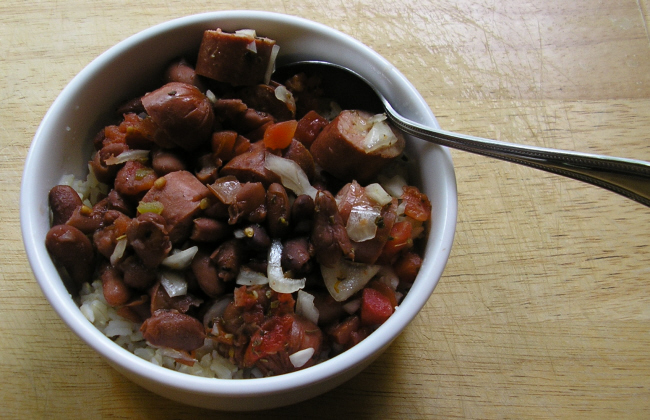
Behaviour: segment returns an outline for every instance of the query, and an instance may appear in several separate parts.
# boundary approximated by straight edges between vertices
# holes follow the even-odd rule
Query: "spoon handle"
[[[610,190],[650,207],[650,162],[569,151],[514,144],[451,132],[426,126],[405,118],[398,114],[386,100],[384,102],[388,118],[402,132],[437,144],[520,164],[586,182]]]

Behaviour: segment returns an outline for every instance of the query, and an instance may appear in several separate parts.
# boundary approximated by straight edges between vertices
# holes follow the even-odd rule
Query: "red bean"
[[[75,209],[83,205],[82,201],[77,192],[72,187],[65,185],[57,185],[50,190],[48,198],[50,208],[52,212],[52,226],[63,224],[67,222],[72,215]]]
[[[101,277],[103,293],[105,299],[110,306],[115,307],[125,304],[130,300],[131,292],[124,282],[120,272],[115,268],[108,266],[102,272]]]
[[[150,344],[160,347],[166,347],[178,350],[189,351],[195,350],[204,344],[205,332],[203,325],[199,320],[186,314],[182,314],[174,310],[159,310],[144,322],[141,328],[144,337]]]
[[[92,244],[86,235],[78,229],[74,227],[66,225],[58,225],[51,228],[47,233],[45,244],[48,251],[51,254],[55,261],[62,265],[75,283],[79,286],[86,282],[91,280],[95,265],[95,258]]]

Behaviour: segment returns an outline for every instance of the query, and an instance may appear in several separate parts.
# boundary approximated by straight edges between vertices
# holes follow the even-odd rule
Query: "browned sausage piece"
[[[199,320],[188,315],[180,313],[174,310],[159,310],[154,313],[152,317],[148,318],[141,327],[144,338],[151,344],[158,347],[166,347],[178,350],[189,351],[195,350],[204,344],[205,332],[203,325]]]
[[[285,188],[280,183],[272,183],[269,187],[266,194],[267,220],[267,225],[270,235],[275,238],[280,238],[285,236],[288,234],[290,227],[291,204]]]
[[[199,51],[196,67],[197,74],[222,82],[226,82],[236,86],[264,83],[268,68],[272,65],[271,61],[271,54],[275,41],[270,39],[222,32],[221,29],[205,31]]]
[[[163,207],[161,215],[164,217],[169,233],[169,237],[172,243],[176,244],[187,239],[191,233],[192,225],[192,220],[201,208],[201,201],[208,196],[210,192],[207,187],[200,182],[194,175],[186,171],[176,171],[168,174],[163,177],[165,181],[160,183],[161,187],[156,186],[148,191],[146,195],[142,198],[142,202],[152,202],[156,201],[161,203]]]
[[[66,270],[73,281],[79,286],[86,282],[91,280],[95,267],[95,257],[92,244],[86,235],[78,229],[74,227],[66,225],[58,225],[51,228],[47,233],[45,243],[47,249],[57,263],[61,264]]]
[[[311,237],[311,241],[314,246],[318,262],[326,266],[332,266],[343,256],[354,260],[354,250],[338,210],[336,201],[332,194],[328,191],[319,191],[316,196],[315,205],[315,219]]]
[[[82,201],[77,192],[72,187],[65,185],[57,185],[50,190],[48,197],[49,205],[52,212],[52,226],[63,224],[65,224],[72,215],[75,209],[82,206]]]
[[[220,172],[220,176],[225,176],[232,175],[242,182],[261,182],[265,187],[275,182],[280,182],[280,178],[274,173],[265,168],[265,157],[266,149],[263,142],[257,142],[253,144],[248,152],[236,156],[225,165]]]
[[[209,140],[213,129],[214,115],[211,102],[199,89],[192,85],[176,82],[171,82],[158,89],[143,96],[142,100],[143,106],[154,122],[170,141],[176,145],[186,150],[193,150]]]
[[[197,74],[194,68],[183,58],[171,64],[167,69],[164,76],[165,83],[174,82],[179,82],[189,84],[197,87],[200,91],[205,92],[206,88],[203,82]]]
[[[364,184],[373,179],[384,165],[401,154],[405,143],[402,134],[391,128],[394,137],[392,141],[374,150],[368,152],[366,148],[366,137],[374,124],[369,121],[374,115],[364,111],[346,110],[340,113],[332,122],[323,129],[311,146],[310,150],[317,164],[334,176],[341,179],[354,179]]]
[[[165,219],[161,216],[155,213],[144,213],[131,220],[126,232],[129,243],[140,258],[145,266],[149,268],[155,268],[167,257],[172,247],[165,225]]]

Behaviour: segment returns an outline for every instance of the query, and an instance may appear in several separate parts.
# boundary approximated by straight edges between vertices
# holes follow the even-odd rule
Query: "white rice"
[[[141,358],[162,367],[193,375],[211,378],[230,379],[257,377],[260,373],[246,369],[239,369],[227,359],[218,354],[211,338],[206,338],[204,346],[196,350],[193,366],[177,362],[170,354],[173,350],[153,347],[147,343],[140,331],[140,324],[135,323],[120,316],[115,309],[108,305],[103,295],[101,280],[95,280],[92,284],[86,283],[82,288],[77,302],[83,315],[98,329],[117,344]]]

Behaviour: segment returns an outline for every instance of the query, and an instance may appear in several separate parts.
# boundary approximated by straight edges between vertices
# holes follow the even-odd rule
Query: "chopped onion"
[[[304,194],[310,195],[314,200],[318,191],[318,190],[311,185],[305,173],[299,165],[295,161],[277,156],[271,153],[266,153],[265,160],[265,168],[275,173],[280,177],[282,185],[292,191],[298,196]]]
[[[360,309],[361,305],[361,300],[359,299],[354,299],[349,301],[342,305],[342,309],[347,313],[351,315],[355,313]]]
[[[402,201],[397,207],[396,212],[398,216],[404,216],[407,203],[406,201]]]
[[[226,176],[216,180],[213,184],[207,186],[210,191],[222,202],[225,204],[233,204],[236,200],[236,196],[241,187],[241,183],[237,179],[235,176]]]
[[[190,364],[191,365],[197,361],[195,358],[191,357],[189,353],[171,348],[167,347],[157,347],[157,349],[161,356],[171,358],[177,361],[181,360]],[[153,347],[156,347],[152,345],[149,343],[148,344]]]
[[[217,99],[216,95],[210,90],[208,89],[205,94],[209,101],[214,104],[215,102],[216,104]]]
[[[289,358],[294,367],[299,368],[305,365],[311,358],[315,352],[314,348],[310,347],[296,352],[290,355]]]
[[[193,246],[184,250],[174,252],[169,256],[162,261],[162,265],[166,266],[173,269],[180,270],[187,268],[191,263],[194,257],[198,251],[198,246]]]
[[[399,278],[392,266],[382,266],[377,275],[378,280],[384,283],[390,287],[394,291],[396,290],[399,284]]]
[[[387,115],[384,113],[379,113],[381,114],[377,114],[371,117],[367,120],[367,123],[372,124],[373,124],[384,121],[387,119]]]
[[[275,44],[272,48],[264,79],[264,83],[268,85],[271,79],[271,76],[275,69],[275,62],[280,48],[279,45]]]
[[[372,206],[362,204],[353,206],[350,212],[346,225],[346,230],[350,239],[357,242],[363,242],[374,238],[377,230],[377,221],[380,216],[380,210]]]
[[[269,249],[267,267],[267,276],[269,280],[269,285],[271,289],[278,293],[293,293],[305,287],[306,282],[306,278],[298,279],[293,279],[285,277],[281,265],[282,245],[279,239],[274,239]]]
[[[371,128],[362,143],[366,153],[370,153],[382,149],[388,148],[398,142],[398,138],[393,132],[390,127],[385,121],[381,120],[382,121],[374,121]]]
[[[269,278],[263,274],[244,266],[240,270],[236,279],[236,284],[249,286],[254,285],[261,285],[269,283]]]
[[[128,336],[133,333],[133,323],[129,321],[125,320],[115,319],[111,319],[104,330],[104,334],[109,337],[124,336]]]
[[[160,275],[161,283],[170,297],[182,296],[187,294],[187,290],[188,286],[186,281],[184,277],[180,274],[171,270],[162,270]]]
[[[302,290],[299,290],[296,301],[296,313],[302,316],[315,324],[319,323],[318,322],[319,316],[319,311],[314,304],[314,297],[313,295]]]
[[[388,194],[380,184],[376,183],[373,183],[366,186],[365,189],[366,195],[372,200],[378,204],[382,206],[386,205],[392,201],[392,197]]]
[[[151,212],[152,213],[161,214],[164,209],[164,205],[161,202],[157,201],[145,202],[141,201],[137,208],[137,212],[140,214]]]
[[[127,238],[125,236],[117,240],[116,246],[113,252],[110,257],[110,263],[114,266],[122,257],[123,256],[127,246],[128,242]]]
[[[275,88],[274,93],[276,98],[281,101],[287,104],[287,108],[293,112],[296,110],[296,106],[294,96],[284,85],[280,85]]]
[[[404,177],[400,175],[395,175],[391,177],[386,177],[379,174],[378,178],[382,187],[387,192],[392,196],[398,198],[402,196],[403,192],[403,187],[408,185]]]
[[[375,276],[382,266],[366,264],[352,262],[341,258],[332,268],[321,264],[321,272],[326,286],[331,295],[335,300],[340,302],[346,300],[365,286],[371,278]]]
[[[130,161],[147,161],[149,156],[149,150],[128,150],[121,153],[117,156],[112,156],[105,160],[106,165],[115,165],[123,163]]]
[[[241,29],[235,31],[235,35],[240,36],[254,38],[256,38],[256,31],[253,29]]]
[[[246,47],[248,51],[252,51],[251,52],[256,54],[257,53],[256,42],[255,40],[252,40]]]

